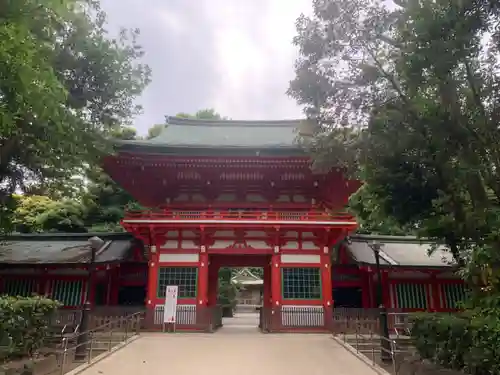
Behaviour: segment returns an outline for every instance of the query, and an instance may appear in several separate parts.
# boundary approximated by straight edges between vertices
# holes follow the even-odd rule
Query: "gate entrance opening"
[[[260,311],[263,306],[269,307],[271,303],[270,266],[271,255],[225,255],[217,254],[209,255],[208,300],[208,306],[213,307],[217,306],[222,309],[222,322],[225,327],[257,328],[260,324]]]

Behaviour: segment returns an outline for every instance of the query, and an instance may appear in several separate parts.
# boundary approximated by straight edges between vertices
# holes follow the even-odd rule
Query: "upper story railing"
[[[270,221],[268,222],[281,221],[328,222],[338,222],[338,224],[356,224],[352,215],[345,213],[340,213],[330,214],[324,211],[282,211],[260,210],[196,210],[157,210],[139,210],[126,212],[123,222],[148,221],[212,221],[216,222],[221,221]]]

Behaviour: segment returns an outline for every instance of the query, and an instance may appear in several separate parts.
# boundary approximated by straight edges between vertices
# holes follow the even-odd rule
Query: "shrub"
[[[500,345],[500,321],[495,317],[473,314],[465,312],[453,315],[443,314],[420,314],[415,316],[412,332],[412,337],[416,348],[421,356],[443,367],[456,370],[460,370],[474,375],[491,374],[500,374]]]
[[[44,340],[47,336],[48,330],[47,322],[50,315],[55,312],[60,305],[59,303],[50,299],[38,296],[32,297],[22,297],[0,296],[0,335],[2,343],[9,342],[7,349],[7,353],[8,357],[17,357],[30,356],[37,350],[42,347]]]

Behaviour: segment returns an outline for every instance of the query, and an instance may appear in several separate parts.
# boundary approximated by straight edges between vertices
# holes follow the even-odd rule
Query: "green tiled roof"
[[[451,267],[454,263],[451,255],[442,244],[429,256],[429,251],[435,243],[428,241],[419,241],[416,237],[396,236],[358,235],[353,235],[347,245],[347,247],[353,257],[358,263],[371,265],[375,265],[375,257],[373,251],[369,245],[372,241],[376,241],[382,245],[380,253],[380,265],[385,266],[431,267]]]
[[[0,238],[0,264],[27,264],[50,263],[60,264],[69,263],[85,263],[89,262],[91,254],[91,246],[88,240],[92,235],[87,233],[83,235],[79,234],[51,234],[29,235],[16,235]],[[126,260],[129,256],[130,250],[132,246],[132,240],[129,235],[117,234],[119,235],[98,234],[103,241],[101,248],[97,250],[96,257],[96,263],[106,263]]]
[[[305,124],[304,120],[260,121],[207,120],[188,119],[173,117],[168,117],[166,126],[158,136],[149,140],[133,141],[120,141],[122,145],[153,147],[200,148],[242,148],[261,149],[278,148],[299,149],[297,142],[298,128]]]

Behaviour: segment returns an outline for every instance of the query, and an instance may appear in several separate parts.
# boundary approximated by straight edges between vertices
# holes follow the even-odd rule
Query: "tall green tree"
[[[102,169],[99,165],[93,165],[87,172],[86,176],[88,181],[85,192],[81,195],[81,200],[87,211],[85,222],[90,231],[121,231],[122,229],[119,223],[124,215],[126,208],[135,204],[134,198],[111,179]],[[123,127],[112,132],[112,139],[132,140],[137,138],[137,134],[135,129],[130,127]]]
[[[105,15],[99,8],[97,1],[88,2],[76,0],[46,1],[42,4],[33,0],[8,1],[4,0],[0,2],[0,13],[3,21],[0,26],[0,94],[0,205],[5,207],[12,202],[12,192],[42,181],[61,180],[80,173],[88,165],[95,165],[104,151],[108,150],[107,137],[111,131],[127,123],[141,109],[134,104],[134,100],[149,81],[150,70],[138,61],[143,53],[137,42],[138,30],[123,30],[118,38],[110,38],[105,31]]]
[[[314,17],[300,17],[297,22],[298,34],[294,41],[302,53],[296,64],[296,78],[291,82],[289,93],[305,106],[307,115],[318,122],[316,137],[308,145],[319,167],[337,164],[365,179],[376,208],[403,227],[416,228],[419,234],[445,243],[458,262],[478,267],[473,273],[498,261],[499,181],[499,85],[500,81],[498,61],[500,29],[498,23],[499,3],[488,1],[411,1],[398,1],[390,7],[384,1],[366,0],[316,0]],[[481,258],[482,262],[472,262],[471,257]]]

